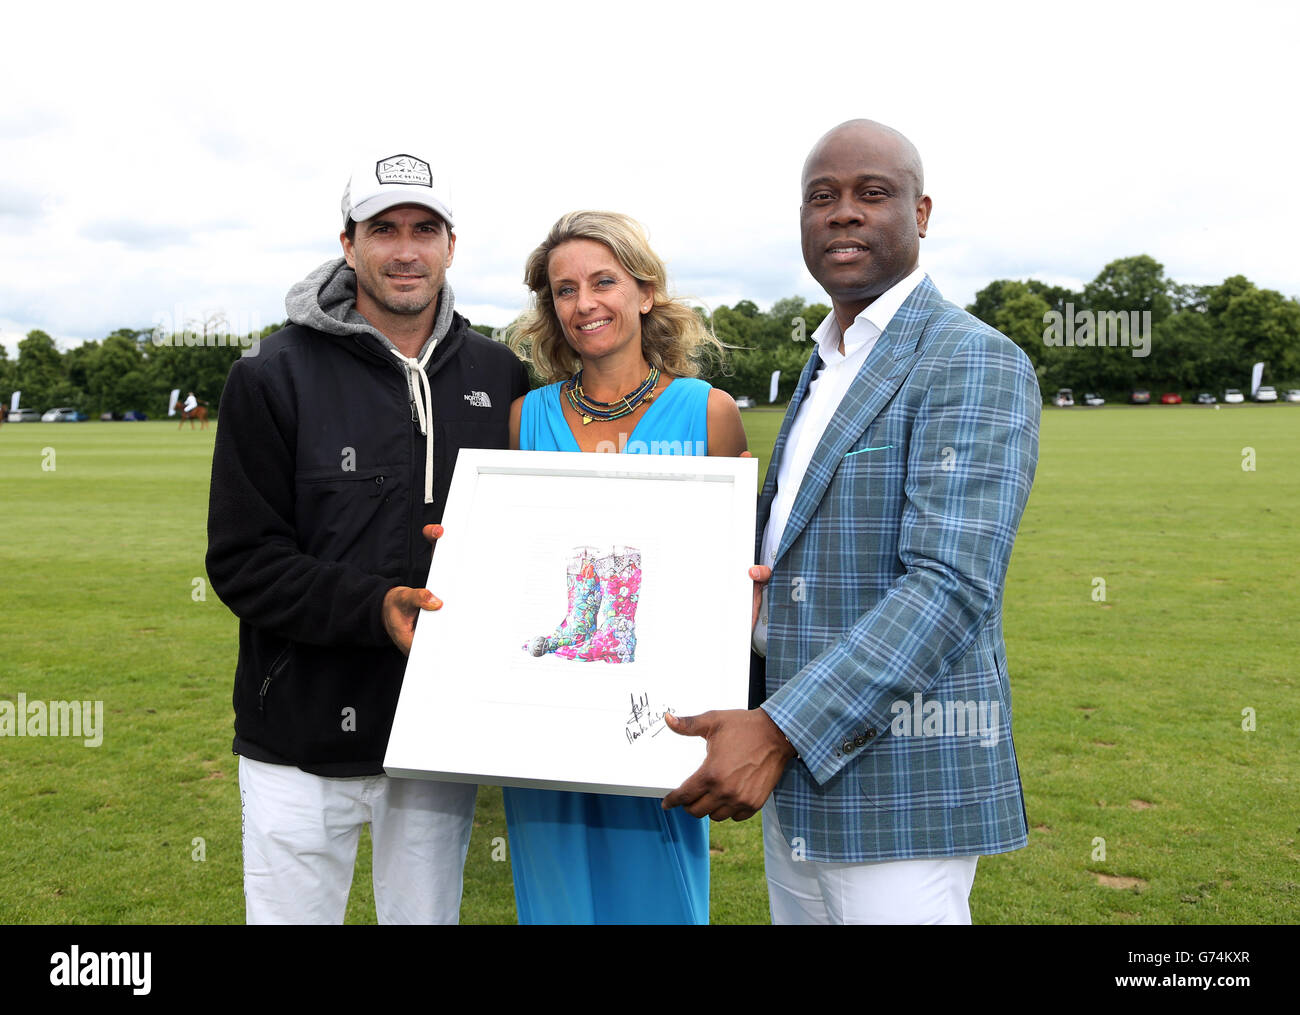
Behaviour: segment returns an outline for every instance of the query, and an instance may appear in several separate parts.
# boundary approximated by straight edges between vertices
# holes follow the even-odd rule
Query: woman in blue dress
[[[724,349],[691,308],[668,296],[665,266],[634,219],[608,212],[574,212],[562,217],[527,261],[525,280],[535,299],[512,329],[511,344],[549,384],[514,402],[511,415],[512,446],[525,450],[657,452],[737,456],[746,451],[746,436],[733,398],[698,378],[701,364]],[[707,819],[692,817],[680,808],[664,812],[658,799],[506,787],[504,794],[519,923],[709,923],[709,835]],[[539,638],[534,650],[582,652],[583,633],[576,648],[569,637]],[[600,576],[590,571],[585,578],[593,588]]]

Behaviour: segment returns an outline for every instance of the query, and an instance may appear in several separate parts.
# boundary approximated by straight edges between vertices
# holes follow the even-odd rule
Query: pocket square
[[[892,449],[894,445],[884,445],[886,446],[864,448],[849,452],[844,455],[845,458],[866,452]]]

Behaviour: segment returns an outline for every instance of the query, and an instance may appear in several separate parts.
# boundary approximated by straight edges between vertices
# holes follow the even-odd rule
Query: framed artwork
[[[757,466],[755,459],[462,449],[458,459],[427,585],[445,604],[418,621],[384,765],[392,776],[660,797],[675,788],[704,761],[704,739],[680,736],[667,727],[663,715],[747,707],[748,680]]]

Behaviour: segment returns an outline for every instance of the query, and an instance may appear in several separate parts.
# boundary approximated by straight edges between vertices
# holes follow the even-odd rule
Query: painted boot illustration
[[[587,551],[594,551],[594,547],[577,547],[566,568],[567,604],[566,616],[551,635],[540,636],[523,645],[523,649],[538,657],[555,651],[571,659],[574,646],[583,646],[595,630],[601,600],[600,583],[595,571],[595,558]]]
[[[635,621],[642,575],[640,550],[632,547],[621,547],[595,562],[595,571],[600,581],[602,599],[600,611],[599,626],[585,646],[572,648],[573,657],[585,661],[603,661],[609,663],[630,663],[635,661],[636,640]]]

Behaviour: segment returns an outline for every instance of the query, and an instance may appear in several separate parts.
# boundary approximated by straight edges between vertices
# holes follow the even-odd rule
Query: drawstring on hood
[[[356,275],[342,257],[325,263],[290,289],[286,299],[286,312],[293,323],[334,335],[357,338],[364,335],[374,336],[396,357],[405,373],[410,400],[416,410],[414,420],[425,439],[424,503],[433,503],[433,417],[432,392],[426,369],[440,340],[447,335],[453,322],[454,294],[449,283],[443,283],[432,333],[417,357],[407,357],[356,310]]]
[[[432,503],[433,497],[432,485],[433,469],[433,440],[429,429],[432,421],[432,392],[424,369],[436,346],[436,340],[431,340],[426,345],[420,357],[416,358],[407,357],[395,347],[389,351],[403,364],[407,372],[408,385],[416,395],[413,400],[417,411],[417,419],[420,430],[426,437],[426,450],[424,492],[424,503]]]

